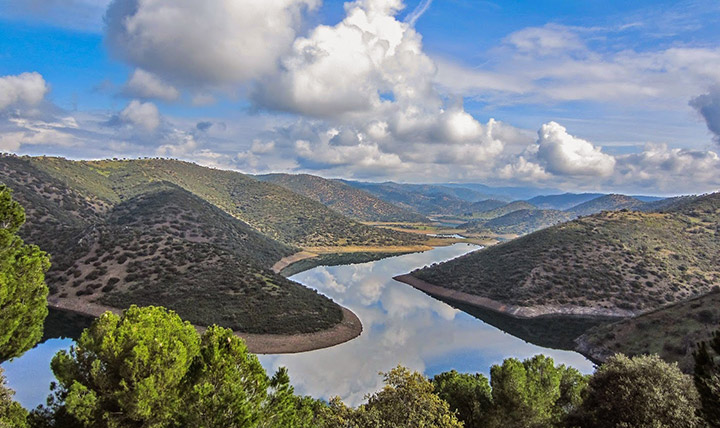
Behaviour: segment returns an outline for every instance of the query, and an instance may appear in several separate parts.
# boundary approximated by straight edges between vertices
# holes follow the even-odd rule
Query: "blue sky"
[[[418,182],[468,181],[502,185],[533,185],[576,190],[626,191],[665,194],[713,191],[720,187],[720,4],[715,1],[438,1],[362,0],[351,2],[308,0],[213,0],[199,4],[190,0],[1,0],[0,15],[0,150],[23,154],[50,154],[78,158],[168,156],[246,172],[305,172],[331,177]]]

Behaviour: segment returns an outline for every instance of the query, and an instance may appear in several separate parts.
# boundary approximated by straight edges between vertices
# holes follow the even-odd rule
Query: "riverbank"
[[[640,312],[615,308],[616,309],[565,305],[517,306],[503,303],[495,300],[442,287],[421,280],[409,274],[405,274],[394,277],[395,280],[409,285],[432,296],[486,309],[517,318],[524,319],[529,319],[547,316],[568,316],[626,318],[637,316]]]
[[[342,321],[329,329],[317,332],[281,335],[267,334],[254,334],[239,332],[234,333],[244,339],[250,352],[257,354],[280,354],[304,352],[331,347],[351,340],[359,336],[363,329],[362,324],[357,316],[347,308],[340,306],[343,313]],[[116,308],[86,301],[63,299],[64,300],[49,299],[48,306],[55,309],[71,312],[90,317],[97,317],[108,311],[120,315],[123,310]],[[201,333],[207,327],[195,326]]]

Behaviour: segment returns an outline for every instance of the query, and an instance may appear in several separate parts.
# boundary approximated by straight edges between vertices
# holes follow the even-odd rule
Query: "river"
[[[366,263],[328,267],[322,266],[294,275],[290,278],[326,295],[355,312],[361,320],[364,330],[360,337],[335,347],[303,353],[259,356],[269,374],[281,366],[287,367],[297,393],[320,398],[339,396],[349,405],[359,405],[366,394],[381,389],[382,381],[377,372],[386,371],[400,364],[430,376],[453,369],[463,372],[489,373],[490,366],[510,357],[523,359],[539,353],[552,356],[556,362],[572,366],[585,373],[593,372],[594,365],[580,354],[532,344],[421,292],[405,284],[394,281],[392,277],[426,265],[451,259],[478,248],[469,244],[457,244],[420,253],[409,254]],[[4,363],[9,386],[16,390],[16,399],[28,409],[44,403],[52,376],[48,365],[52,357],[59,349],[67,349],[72,343],[72,339],[50,338],[17,359]],[[70,334],[59,330],[47,333],[57,336]],[[517,329],[505,328],[517,334]]]

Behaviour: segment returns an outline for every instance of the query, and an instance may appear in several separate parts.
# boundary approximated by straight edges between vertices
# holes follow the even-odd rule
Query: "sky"
[[[285,172],[374,181],[389,180],[420,183],[469,182],[500,186],[529,186],[577,191],[599,191],[666,195],[720,191],[720,3],[715,0],[658,1],[570,0],[483,1],[479,0],[263,0],[0,0],[0,151],[31,155],[57,155],[74,159],[170,157],[248,173]]]

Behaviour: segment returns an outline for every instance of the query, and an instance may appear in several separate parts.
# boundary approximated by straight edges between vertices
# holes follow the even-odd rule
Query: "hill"
[[[488,199],[473,203],[470,208],[470,213],[476,213],[490,211],[507,205],[507,202],[495,199]]]
[[[349,181],[342,181],[353,187],[364,190],[383,200],[393,204],[424,215],[460,215],[470,211],[472,203],[480,200],[487,199],[486,195],[481,194],[468,189],[460,188],[452,188],[436,185],[402,184],[392,182],[376,183]]]
[[[40,157],[23,159],[29,166],[42,171],[82,195],[106,205],[111,205],[143,193],[152,182],[163,181],[171,183],[205,200],[234,217],[244,221],[256,230],[269,237],[289,245],[307,247],[402,245],[415,244],[420,240],[418,236],[367,226],[351,220],[315,201],[273,184],[259,181],[249,176],[236,172],[209,168],[186,162],[164,159],[85,161],[70,161],[60,158]]]
[[[698,198],[664,213],[650,213],[622,211],[600,213],[544,229],[514,240],[472,253],[445,263],[412,272],[413,277],[449,290],[491,299],[502,304],[528,308],[542,308],[539,313],[634,314],[645,312],[705,294],[720,280],[720,192]]]
[[[352,187],[347,184],[337,180],[330,180],[315,176],[304,174],[295,175],[285,174],[270,174],[256,176],[257,179],[279,185],[299,194],[319,202],[328,207],[344,215],[361,221],[384,222],[430,222],[427,218],[415,212],[394,205],[364,191]]]
[[[571,215],[562,211],[555,210],[521,209],[490,220],[482,220],[470,222],[459,226],[460,229],[465,229],[466,233],[491,233],[501,235],[509,234],[522,235],[567,221],[572,219]]]
[[[0,161],[0,182],[13,189],[16,199],[26,208],[27,222],[21,232],[24,238],[51,253],[53,266],[47,276],[53,306],[88,312],[92,306],[123,308],[133,304],[167,306],[198,325],[220,324],[240,332],[281,334],[310,333],[336,326],[343,318],[342,308],[322,295],[273,272],[270,268],[279,260],[298,251],[300,245],[373,246],[416,243],[421,237],[362,225],[330,210],[323,205],[273,184],[260,182],[242,174],[206,168],[185,162],[157,159],[125,161],[71,161],[58,158],[1,156]]]
[[[629,196],[616,194],[611,194],[592,199],[566,210],[568,212],[576,216],[584,216],[594,214],[603,211],[613,211],[625,209],[635,210],[641,208],[646,203]]]
[[[665,361],[677,362],[683,371],[691,373],[694,366],[692,355],[698,342],[709,340],[720,322],[720,291],[715,291],[701,297],[676,304],[632,318],[609,324],[594,327],[576,340],[579,350],[597,361],[603,361],[610,356],[619,352],[630,356],[652,354],[659,354]]]
[[[527,200],[530,203],[542,209],[546,209],[565,210],[600,197],[605,196],[605,194],[597,193],[584,193],[580,194],[572,193],[563,193],[565,194],[551,195],[540,195]]]
[[[534,210],[538,208],[524,201],[515,201],[510,203],[503,205],[497,208],[486,211],[481,212],[473,213],[473,218],[481,220],[488,220],[500,217],[513,212],[521,210]]]

